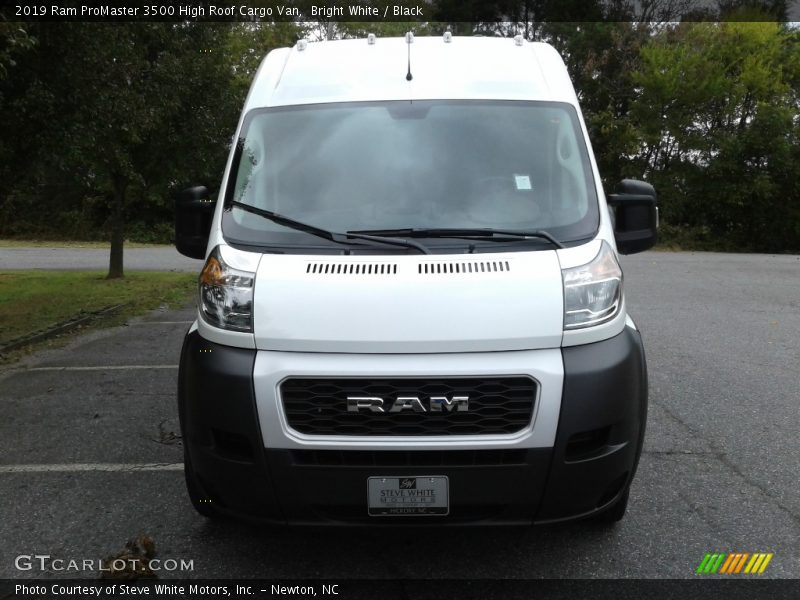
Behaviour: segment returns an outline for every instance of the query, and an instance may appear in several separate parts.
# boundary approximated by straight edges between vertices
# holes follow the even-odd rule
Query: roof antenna
[[[408,46],[408,71],[406,77],[406,81],[410,81],[414,78],[411,72],[410,55],[410,46],[414,40],[414,36],[412,32],[406,32],[405,39]]]

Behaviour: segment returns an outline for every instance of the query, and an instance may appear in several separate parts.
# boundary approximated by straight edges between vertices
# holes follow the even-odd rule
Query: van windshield
[[[327,242],[233,206],[240,202],[333,232],[419,228],[544,230],[564,244],[594,236],[600,221],[588,154],[574,108],[566,104],[548,102],[398,101],[309,105],[254,110],[247,115],[235,154],[225,198],[223,230],[228,241],[254,245],[325,246]],[[452,247],[466,242],[452,239],[432,240],[432,244]]]

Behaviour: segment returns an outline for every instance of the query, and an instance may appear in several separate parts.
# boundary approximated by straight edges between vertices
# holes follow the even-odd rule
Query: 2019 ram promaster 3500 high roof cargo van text
[[[272,51],[263,61],[246,101],[216,203],[203,186],[183,191],[176,205],[176,242],[180,252],[206,261],[199,280],[198,318],[186,336],[180,363],[179,398],[188,491],[194,505],[204,516],[235,515],[278,523],[538,523],[592,516],[610,522],[623,516],[642,445],[646,419],[647,377],[640,335],[627,312],[618,255],[652,247],[656,226],[655,192],[647,183],[624,179],[615,195],[605,196],[573,87],[561,58],[551,46],[515,39],[410,36],[309,43]]]

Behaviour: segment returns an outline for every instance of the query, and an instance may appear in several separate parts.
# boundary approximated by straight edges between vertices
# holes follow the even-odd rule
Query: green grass
[[[109,242],[99,241],[80,241],[58,240],[39,240],[17,239],[0,239],[0,248],[23,248],[27,247],[64,248],[90,248],[107,249],[111,246]],[[153,244],[125,241],[125,248],[150,248],[169,247],[169,244]]]
[[[165,304],[172,306],[183,304],[190,299],[196,284],[196,275],[188,273],[154,272],[136,272],[127,274],[124,279],[110,280],[105,279],[105,272],[65,271],[0,271],[0,344],[42,329],[85,313],[120,304],[127,305],[113,322],[117,322]]]

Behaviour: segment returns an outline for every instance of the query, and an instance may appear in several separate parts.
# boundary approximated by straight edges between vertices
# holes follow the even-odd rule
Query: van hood
[[[310,352],[373,353],[431,353],[523,350],[558,347],[562,341],[563,294],[559,262],[555,250],[466,256],[414,256],[324,257],[263,255],[259,263],[254,293],[254,332],[256,348],[266,350]]]

